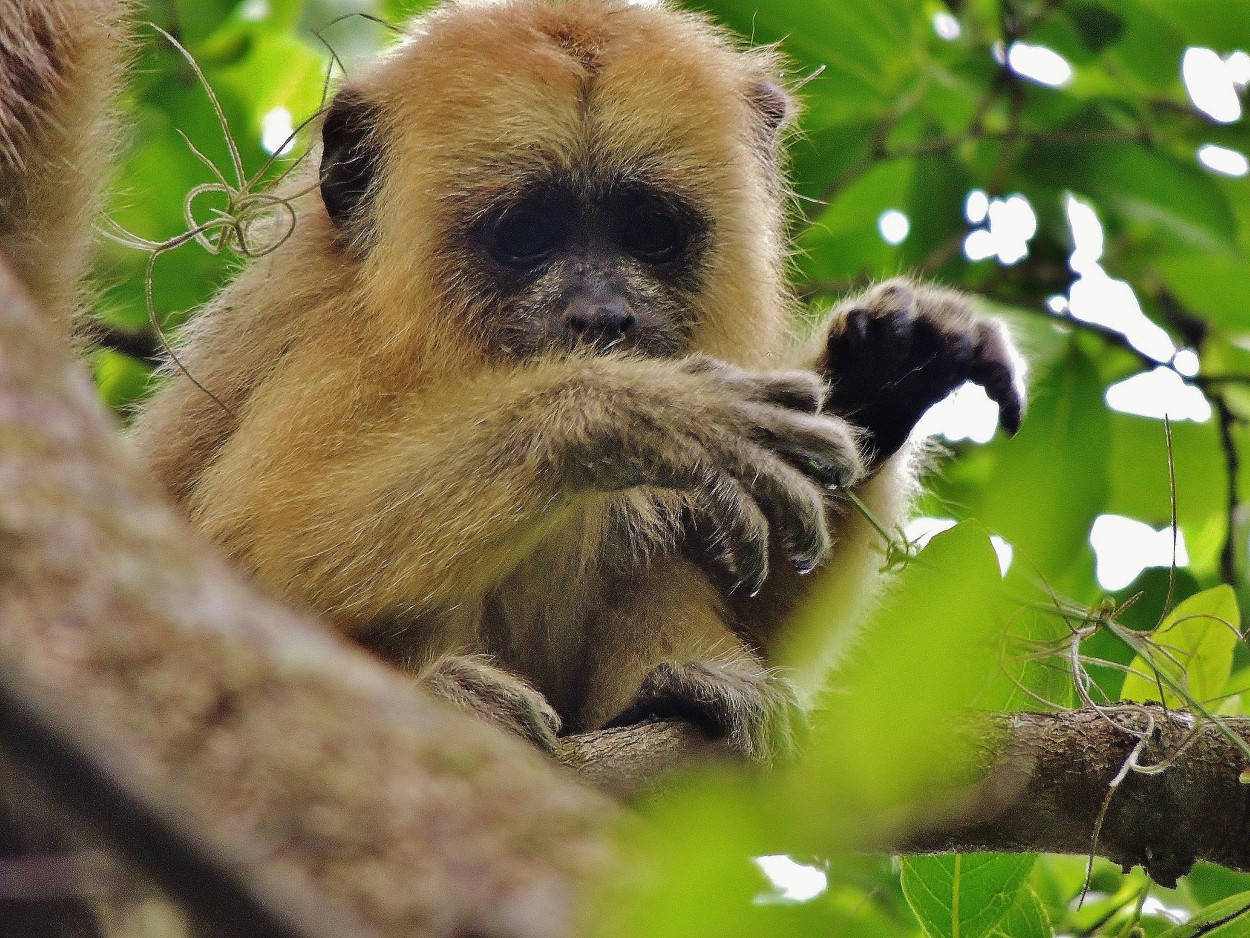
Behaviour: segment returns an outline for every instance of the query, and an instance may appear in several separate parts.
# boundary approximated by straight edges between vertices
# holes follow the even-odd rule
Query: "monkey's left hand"
[[[766,764],[793,755],[797,733],[804,728],[804,720],[792,682],[745,654],[728,660],[697,662],[661,662],[648,671],[633,702],[606,726],[628,726],[650,718],[677,718],[689,720],[704,729],[713,739],[722,740],[730,749],[756,763]]]
[[[872,465],[879,465],[901,447],[925,411],[967,380],[982,386],[999,408],[1001,426],[1012,435],[1019,429],[1024,407],[1020,362],[1002,325],[975,315],[962,294],[894,278],[874,287],[861,296],[843,303],[831,317],[824,355],[817,367],[831,383],[827,408],[867,431],[864,447]]]

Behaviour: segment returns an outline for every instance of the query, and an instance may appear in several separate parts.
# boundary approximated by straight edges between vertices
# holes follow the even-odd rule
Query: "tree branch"
[[[869,847],[883,852],[914,853],[997,851],[1084,854],[1092,852],[1127,866],[1142,865],[1160,884],[1171,885],[1199,859],[1250,873],[1250,785],[1238,782],[1246,761],[1238,748],[1211,723],[1196,728],[1192,714],[1145,705],[1115,715],[1120,723],[1135,721],[1143,732],[1153,717],[1155,731],[1140,755],[1143,765],[1172,764],[1158,774],[1129,773],[1108,801],[1097,844],[1093,833],[1110,786],[1140,739],[1095,710],[1078,710],[1050,714],[1022,713],[992,719],[982,747],[984,757],[972,789],[948,803],[927,805]],[[664,766],[681,761],[706,743],[681,723],[655,723],[575,737],[573,745],[593,767],[592,777],[614,781],[642,777],[636,766]],[[1250,743],[1250,718],[1233,718],[1224,723]]]
[[[1093,852],[1127,866],[1142,865],[1156,881],[1169,887],[1199,859],[1250,872],[1250,785],[1238,781],[1246,763],[1239,749],[1211,723],[1196,726],[1193,715],[1152,705],[1140,707],[1135,717],[1142,731],[1153,717],[1155,731],[1141,754],[1142,765],[1169,765],[1152,775],[1130,771],[1108,800],[1108,788],[1139,740],[1097,711],[1085,710],[1046,714],[1018,713],[996,720],[986,761],[989,768],[963,805],[948,816],[920,821],[897,847],[904,852],[1033,851],[1080,854]],[[1250,742],[1250,718],[1226,719],[1226,725]],[[1096,845],[1092,831],[1105,802],[1107,806]],[[1119,722],[1134,715],[1118,713]]]

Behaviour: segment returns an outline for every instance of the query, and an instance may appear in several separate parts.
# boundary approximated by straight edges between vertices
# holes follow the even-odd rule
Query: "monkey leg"
[[[1019,428],[1024,406],[1020,360],[1001,324],[975,316],[964,296],[952,291],[912,284],[902,278],[885,282],[841,305],[830,320],[823,358],[817,366],[831,382],[827,408],[866,430],[865,447],[874,465],[879,465],[900,449],[925,411],[967,380],[982,386],[999,407],[1002,426],[1011,434]]]
[[[571,721],[581,729],[630,725],[651,718],[678,718],[692,721],[735,752],[755,762],[767,763],[790,754],[803,723],[795,689],[788,679],[765,663],[728,625],[722,595],[701,571],[686,560],[657,561],[588,625],[589,637],[584,700]]]
[[[423,677],[428,688],[455,705],[477,716],[523,737],[542,749],[554,753],[558,747],[557,736],[561,727],[560,717],[541,694],[520,677],[494,666],[482,655],[447,655],[436,661]]]

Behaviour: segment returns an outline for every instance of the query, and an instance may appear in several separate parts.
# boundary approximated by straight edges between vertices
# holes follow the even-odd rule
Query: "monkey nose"
[[[628,303],[620,298],[600,298],[578,297],[571,302],[566,312],[566,325],[572,341],[607,348],[630,343],[637,328],[637,320]]]

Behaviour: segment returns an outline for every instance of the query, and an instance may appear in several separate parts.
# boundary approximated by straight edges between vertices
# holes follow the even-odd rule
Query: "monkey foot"
[[[804,724],[794,688],[790,681],[752,660],[722,662],[663,662],[647,671],[635,700],[622,713],[608,723],[607,727],[628,726],[652,718],[677,718],[691,721],[752,762],[767,764],[793,755],[797,736]]]
[[[479,656],[452,655],[440,659],[425,677],[426,685],[445,699],[475,715],[521,736],[549,753],[556,753],[559,749],[558,735],[561,725],[560,717],[540,693],[519,677],[492,665]]]

